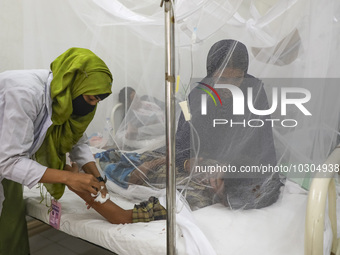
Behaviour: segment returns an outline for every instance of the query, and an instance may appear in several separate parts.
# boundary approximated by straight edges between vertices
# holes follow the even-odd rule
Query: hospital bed
[[[265,208],[253,210],[233,211],[219,204],[215,204],[192,212],[194,223],[204,236],[216,253],[222,255],[226,254],[279,255],[310,255],[333,254],[340,255],[339,237],[340,223],[339,215],[340,209],[340,190],[335,181],[338,176],[331,176],[327,178],[315,178],[308,192],[293,182],[287,181],[281,198],[274,204]],[[117,254],[148,254],[152,255],[166,254],[166,224],[164,220],[147,223],[125,224],[114,225],[109,223],[100,215],[92,209],[87,210],[83,200],[67,189],[60,200],[62,211],[60,221],[60,231],[82,239],[103,247]],[[131,185],[123,193],[121,188],[112,182],[108,182],[107,186],[111,194],[111,200],[125,209],[131,209],[135,203],[154,195],[152,190],[144,186]],[[41,204],[40,190],[36,188],[29,189],[25,187],[24,196],[28,215],[45,223],[49,224],[48,208],[43,201]],[[179,225],[177,229],[176,246],[179,254],[189,254],[187,245],[199,246],[205,244],[185,235],[184,229]],[[340,163],[340,150],[338,147],[327,160],[328,163]],[[134,199],[126,199],[125,192],[135,195]]]

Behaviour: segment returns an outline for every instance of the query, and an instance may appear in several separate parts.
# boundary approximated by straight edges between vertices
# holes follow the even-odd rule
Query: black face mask
[[[83,96],[84,95],[80,95],[72,101],[73,110],[73,114],[79,116],[84,116],[88,114],[94,110],[96,105],[91,105],[86,102]]]

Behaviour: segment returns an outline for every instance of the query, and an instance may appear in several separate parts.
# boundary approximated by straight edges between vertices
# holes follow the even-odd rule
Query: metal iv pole
[[[166,100],[166,156],[167,178],[166,187],[166,197],[167,219],[167,255],[176,255],[176,190],[175,167],[175,131],[176,127],[175,110],[175,51],[174,28],[175,19],[174,16],[172,0],[162,0],[161,7],[164,5],[165,17],[165,78],[166,92],[165,94]]]

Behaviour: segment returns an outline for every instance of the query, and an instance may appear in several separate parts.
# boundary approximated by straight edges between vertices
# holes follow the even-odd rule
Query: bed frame
[[[309,192],[306,215],[305,230],[305,255],[318,255],[323,253],[323,239],[324,241],[323,233],[325,222],[325,215],[327,200],[328,196],[328,211],[332,229],[333,237],[331,254],[340,255],[340,239],[337,239],[337,213],[340,214],[336,210],[336,193],[335,180],[340,173],[328,173],[313,179]],[[336,148],[331,154],[325,162],[325,164],[340,164],[340,148]]]
[[[113,134],[116,134],[117,129],[119,128],[119,124],[116,123],[121,123],[123,118],[123,114],[120,112],[118,112],[118,110],[122,110],[123,104],[121,103],[117,103],[112,109],[110,114],[110,118],[111,124],[113,129],[112,130]]]

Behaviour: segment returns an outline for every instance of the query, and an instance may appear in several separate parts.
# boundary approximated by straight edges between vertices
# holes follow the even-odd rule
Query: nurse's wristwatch
[[[104,178],[101,176],[95,178],[100,182],[102,182],[106,183],[107,181],[107,177],[105,176]]]

